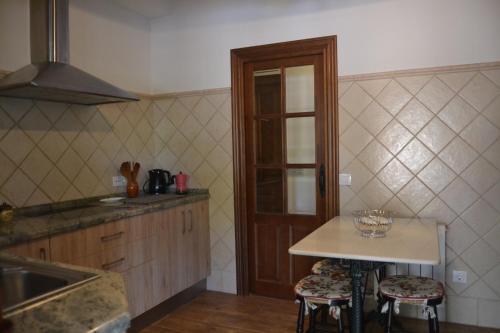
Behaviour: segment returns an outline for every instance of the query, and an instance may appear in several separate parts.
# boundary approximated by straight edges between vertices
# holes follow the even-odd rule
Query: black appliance
[[[168,186],[174,184],[174,178],[169,171],[161,169],[153,169],[148,171],[149,179],[145,183],[143,187],[143,191],[148,194],[159,194],[166,193]],[[145,188],[148,184],[147,189]]]

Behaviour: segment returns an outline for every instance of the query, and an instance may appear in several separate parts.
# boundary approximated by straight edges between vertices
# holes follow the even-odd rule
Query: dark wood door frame
[[[326,221],[339,214],[338,175],[338,116],[337,107],[338,103],[336,49],[336,35],[316,38],[235,49],[231,50],[232,113],[234,191],[237,283],[237,289],[238,295],[247,295],[249,291],[248,237],[247,222],[246,192],[245,133],[244,100],[244,67],[246,63],[267,60],[272,60],[297,56],[321,55],[323,63],[324,92],[326,143],[325,147],[326,173]]]

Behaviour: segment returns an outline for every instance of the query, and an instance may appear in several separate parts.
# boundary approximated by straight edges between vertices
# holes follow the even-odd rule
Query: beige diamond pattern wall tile
[[[52,163],[38,148],[34,148],[23,162],[20,167],[24,172],[35,184],[39,184],[52,168],[53,167]],[[2,174],[4,171],[4,166],[2,163]]]
[[[420,141],[415,138],[397,155],[397,158],[410,170],[415,173],[419,172],[433,157],[432,152],[423,145]]]
[[[0,151],[0,164],[1,168],[0,177],[0,185],[13,174],[16,169],[16,165],[4,154]]]
[[[458,176],[448,187],[439,194],[440,198],[450,207],[458,214],[460,214],[468,208],[472,203],[478,199],[479,195],[466,183]]]
[[[73,113],[83,124],[87,124],[94,116],[98,109],[94,106],[74,105],[69,106],[73,112]]]
[[[426,146],[436,154],[443,148],[453,139],[455,135],[453,131],[448,128],[444,123],[437,118],[434,118],[423,128],[417,136]]]
[[[483,155],[484,157],[499,169],[500,169],[500,139],[499,139],[486,150]]]
[[[143,146],[143,144],[140,139],[135,132],[132,132],[132,133],[124,144],[124,146],[128,151],[130,153],[132,157],[137,156],[137,155],[141,150]]]
[[[498,224],[490,230],[484,237],[484,240],[493,248],[500,254],[500,242],[498,242],[498,239],[500,239],[500,223],[496,223]]]
[[[163,117],[157,125],[155,129],[155,134],[165,143],[167,143],[172,137],[175,134],[176,130],[175,126],[172,123],[167,117]]]
[[[34,107],[20,120],[19,125],[30,138],[35,142],[41,139],[51,127],[51,123],[43,114],[38,108]]]
[[[405,187],[403,187],[397,195],[399,199],[407,205],[414,213],[418,213],[434,196],[432,192],[419,180],[417,178],[413,178]]]
[[[499,211],[500,211],[500,208],[498,204],[500,201],[500,182],[497,183],[497,184],[493,186],[490,190],[483,195],[484,199],[490,203],[493,207]]]
[[[500,94],[494,101],[483,110],[482,114],[498,128],[500,128]]]
[[[46,204],[51,202],[51,199],[41,191],[38,187],[32,194],[25,204],[27,206],[32,206],[37,205]]]
[[[231,125],[230,123],[225,117],[218,113],[216,113],[213,118],[209,121],[205,128],[209,134],[213,137],[216,142],[220,141],[224,136],[227,132],[231,130]]]
[[[173,104],[175,100],[175,98],[171,97],[167,97],[163,98],[156,99],[152,102],[155,104],[165,113],[168,111]]]
[[[182,103],[186,108],[188,110],[193,110],[197,104],[200,100],[202,95],[196,94],[192,96],[182,96],[178,98],[178,101]]]
[[[16,122],[20,120],[33,105],[33,101],[26,99],[22,99],[12,98],[0,97],[0,107]]]
[[[64,103],[60,103],[44,101],[37,101],[36,104],[37,108],[42,111],[45,116],[52,122],[50,123],[55,123],[67,109],[68,109],[69,105]]]
[[[472,244],[478,240],[478,235],[465,224],[459,217],[454,222],[448,225],[447,236],[446,234],[447,245],[451,247],[455,253],[459,255],[472,245]]]
[[[429,110],[437,114],[454,95],[453,91],[449,88],[440,80],[434,77],[422,88],[416,96]]]
[[[67,189],[70,185],[69,181],[63,175],[57,168],[53,168],[51,172],[48,174],[40,185],[40,188],[50,197],[52,201],[59,201]]]
[[[396,115],[411,98],[411,94],[407,91],[399,84],[393,79],[382,91],[377,97],[377,101],[387,110],[393,115]]]
[[[442,191],[457,175],[441,161],[437,158],[435,158],[418,174],[418,178],[426,184],[434,193],[438,193]]]
[[[83,125],[77,117],[73,113],[69,108],[58,120],[54,125],[54,126],[65,139],[70,144],[73,140],[79,133],[83,129]]]
[[[488,162],[484,159],[480,157],[469,166],[460,176],[480,194],[486,193],[485,192],[500,180],[500,172]]]
[[[219,144],[230,157],[232,157],[233,152],[232,139],[232,131],[228,131],[221,140],[220,142],[219,140]]]
[[[353,84],[353,81],[347,81],[339,80],[338,87],[338,91],[339,97],[342,97]]]
[[[87,162],[87,165],[96,176],[100,179],[102,179],[102,177],[107,169],[110,162],[106,155],[101,149],[97,149]],[[139,159],[143,162],[145,160]]]
[[[393,193],[396,193],[413,178],[413,174],[400,162],[396,159],[394,159],[389,163],[381,170],[377,176]]]
[[[183,104],[178,100],[176,100],[168,110],[166,113],[167,118],[171,121],[174,126],[179,127],[187,116],[189,112]]]
[[[122,112],[129,122],[131,125],[135,126],[141,118],[142,114],[142,111],[137,104],[138,103],[126,103],[125,108]]]
[[[85,161],[90,157],[97,148],[98,144],[90,134],[86,131],[81,131],[72,143],[73,149],[78,152],[79,157]],[[105,144],[107,140],[111,141],[109,136],[115,136],[111,130],[106,136],[104,140],[103,140]]]
[[[56,165],[63,174],[69,179],[74,179],[84,165],[84,162],[74,150],[70,146],[66,151],[59,160]]]
[[[425,106],[416,99],[412,98],[409,103],[405,105],[405,106],[397,116],[397,119],[408,129],[414,134],[418,133],[432,118],[434,114],[428,110]]]
[[[4,112],[0,109],[0,141],[14,125],[14,121]]]
[[[381,145],[378,141],[374,140],[358,155],[358,159],[365,164],[370,171],[375,174],[388,162],[394,157],[383,145]]]
[[[363,112],[357,119],[361,125],[369,131],[372,135],[376,135],[392,120],[392,116],[386,111],[374,100]],[[341,133],[343,132],[341,129]]]
[[[203,129],[193,142],[193,146],[204,156],[208,155],[209,152],[215,147],[217,143],[215,141],[207,131]]]
[[[388,210],[394,212],[394,216],[396,217],[403,218],[409,218],[414,217],[415,214],[396,196],[394,196],[390,201],[385,204],[383,208],[384,210]]]
[[[353,84],[342,97],[339,101],[339,104],[347,110],[351,115],[351,116],[355,118],[371,103],[372,99],[358,84]]]
[[[201,124],[203,127],[207,124],[217,111],[216,108],[213,103],[210,103],[207,97],[203,97],[196,106],[193,111],[193,114],[196,118]]]
[[[202,127],[198,121],[197,122],[196,118],[191,115],[189,115],[184,121],[180,127],[181,128],[179,128],[181,132],[188,141],[193,141],[200,131]]]
[[[346,149],[342,143],[339,143],[339,167],[340,171],[344,171],[344,170],[347,166],[355,157],[348,149]]]
[[[475,298],[486,299],[496,300],[500,300],[500,298],[493,289],[490,288],[486,283],[481,280],[478,280],[470,287],[462,293],[463,296]]]
[[[213,168],[207,163],[206,162],[201,164],[195,172],[194,175],[203,188],[209,188],[210,184],[214,181],[217,176],[217,174]]]
[[[479,276],[483,276],[486,273],[491,269],[500,263],[500,255],[494,250],[485,242],[481,240],[479,240],[461,254],[461,257],[467,265],[471,267]]]
[[[113,127],[113,131],[117,137],[120,141],[120,142],[124,143],[130,135],[132,131],[132,127],[127,119],[123,114],[116,122],[114,126]]]
[[[66,150],[68,146],[68,144],[62,136],[56,131],[49,131],[45,136],[38,144],[39,148],[53,161],[51,162],[56,162]]]
[[[477,113],[472,106],[471,106],[460,97],[456,95],[443,109],[438,115],[440,119],[456,132],[458,133],[474,119],[477,115]]]
[[[477,72],[473,72],[467,71],[469,72],[461,72],[447,73],[441,74],[437,76],[440,80],[444,82],[445,84],[456,92],[458,92],[464,87],[466,83],[472,79],[472,78],[476,73]]]
[[[482,73],[499,87],[500,87],[500,69],[490,69],[492,70],[488,70],[482,71]]]
[[[218,112],[222,115],[231,123],[232,121],[232,109],[231,98],[229,98],[218,108]]]
[[[389,189],[379,180],[377,178],[373,178],[361,191],[359,195],[362,200],[367,204],[370,209],[381,209],[384,205],[386,203],[391,199],[393,195]]]
[[[21,164],[24,159],[34,147],[34,144],[31,140],[22,130],[18,129],[12,129],[0,142],[0,148],[12,161],[18,165]]]
[[[434,197],[434,199],[424,208],[417,215],[422,218],[434,218],[439,222],[449,224],[455,220],[457,216],[455,212],[454,212],[438,197]]]
[[[179,158],[180,158],[185,151],[186,151],[189,146],[189,141],[182,135],[180,131],[177,131],[172,138],[168,141],[167,145],[172,152]]]
[[[97,112],[89,121],[86,126],[86,130],[91,134],[98,143],[102,142],[106,135],[108,133],[111,131],[111,127],[101,113]]]
[[[99,111],[110,125],[114,125],[122,113],[122,112],[116,104],[106,104],[98,106]]]
[[[478,235],[483,236],[489,231],[496,225],[500,222],[500,216],[484,199],[479,199],[461,215],[462,218]]]
[[[3,184],[2,188],[2,192],[13,206],[20,207],[24,206],[26,202],[36,188],[36,185],[31,181],[27,175],[23,173],[20,169],[17,169],[7,181]],[[22,191],[18,190],[22,188]]]
[[[98,184],[98,181],[96,177],[88,167],[84,166],[76,178],[72,182],[75,187],[83,196],[87,197],[92,195]]]
[[[355,121],[343,134],[340,138],[340,142],[355,155],[359,154],[374,137],[366,130]]]
[[[433,77],[429,75],[417,75],[415,76],[398,77],[396,80],[413,95],[417,94],[420,89]]]
[[[339,116],[338,114],[339,122],[339,133],[341,134],[351,125],[354,120],[350,114],[342,107],[339,107]]]
[[[207,156],[206,159],[218,174],[221,174],[226,166],[231,162],[231,158],[220,146],[216,146]]]
[[[494,98],[500,94],[500,89],[492,82],[482,74],[477,74],[459,93],[464,99],[479,111],[482,111]]]
[[[403,126],[396,120],[393,120],[376,138],[390,151],[394,154],[396,154],[412,139],[413,135]]]
[[[439,156],[443,162],[457,173],[461,173],[478,155],[476,151],[469,146],[465,141],[458,137],[456,137],[450,144],[439,153]]]
[[[500,130],[494,126],[484,117],[480,115],[461,132],[461,137],[471,144],[477,151],[482,152],[488,148],[500,135]]]
[[[171,152],[167,146],[164,146],[161,150],[156,156],[155,154],[155,159],[158,165],[165,169],[170,170],[174,165],[177,160],[176,156],[172,151]]]
[[[360,81],[358,84],[369,94],[374,98],[378,96],[381,91],[385,88],[390,81],[389,79],[374,79],[370,80]]]
[[[147,142],[152,134],[153,130],[152,126],[150,125],[148,120],[144,117],[139,122],[135,128],[135,132],[139,137],[144,144]]]
[[[182,156],[180,159],[181,163],[186,167],[188,172],[192,174],[197,168],[203,160],[203,158],[199,152],[193,147],[191,145]]]

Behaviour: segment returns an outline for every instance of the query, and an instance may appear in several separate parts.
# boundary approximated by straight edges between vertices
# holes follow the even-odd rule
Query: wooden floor
[[[174,332],[210,332],[233,333],[238,332],[245,333],[268,332],[294,332],[298,306],[291,301],[267,298],[258,296],[251,296],[245,297],[213,292],[205,292],[192,301],[140,332],[145,333]],[[498,333],[500,330],[444,323],[440,323],[441,333]],[[404,330],[409,333],[427,332],[427,322],[411,319],[401,318]],[[379,325],[373,324],[366,328],[366,333],[376,333],[383,332]]]

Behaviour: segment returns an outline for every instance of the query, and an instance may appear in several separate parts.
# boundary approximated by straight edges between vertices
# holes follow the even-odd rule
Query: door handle
[[[320,195],[323,199],[325,196],[325,184],[326,180],[325,173],[325,167],[323,163],[320,167],[319,174],[319,185]]]

